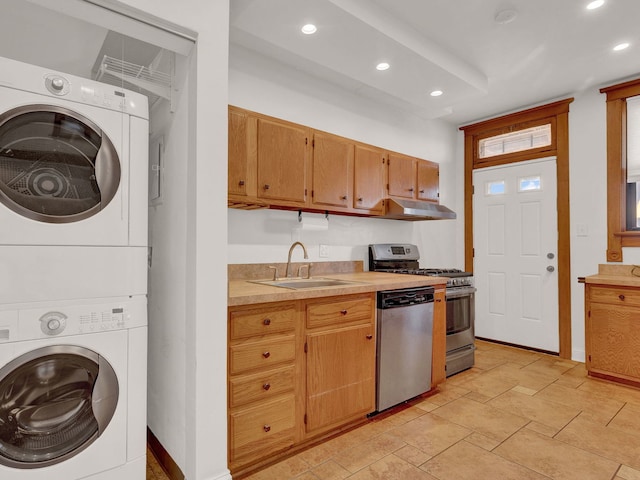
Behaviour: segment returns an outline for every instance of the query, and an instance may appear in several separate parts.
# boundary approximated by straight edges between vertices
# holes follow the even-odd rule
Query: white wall
[[[174,100],[175,111],[171,114],[168,101],[159,102],[150,113],[150,126],[151,150],[160,136],[164,139],[164,150],[161,192],[162,196],[160,202],[149,209],[149,244],[152,249],[152,262],[149,271],[148,307],[149,319],[148,387],[148,406],[147,425],[181,467],[186,464],[186,428],[184,415],[167,415],[168,411],[187,412],[186,385],[186,343],[187,339],[186,302],[187,293],[185,289],[187,273],[187,220],[184,214],[187,204],[187,171],[184,159],[188,150],[189,92],[187,73],[189,69],[189,59],[176,55],[176,82],[179,92]]]
[[[150,344],[150,358],[161,363],[150,365],[152,397],[149,412],[149,424],[155,426],[161,442],[189,480],[206,480],[230,478],[227,468],[226,375],[226,269],[219,267],[226,263],[226,228],[227,84],[229,0],[187,0],[180,2],[158,2],[154,0],[123,0],[123,3],[197,32],[197,45],[188,61],[188,88],[167,135],[181,147],[166,159],[182,171],[176,178],[165,176],[166,202],[155,210],[154,217],[163,216],[167,223],[155,225],[153,240],[165,254],[154,257],[154,262],[165,262],[166,273],[176,272],[176,278],[167,278],[157,292],[166,295],[161,307],[152,311],[164,328],[156,334],[161,344]],[[179,217],[169,221],[169,214]],[[158,326],[150,323],[149,330]]]
[[[463,252],[456,240],[456,223],[463,219],[461,188],[456,179],[455,164],[456,128],[439,120],[426,120],[368,101],[325,82],[319,81],[281,64],[272,63],[243,49],[234,47],[231,51],[229,78],[229,103],[244,108],[305,125],[370,144],[440,163],[440,181],[441,203],[458,212],[458,220],[421,221],[413,222],[330,215],[328,231],[297,231],[297,212],[269,211],[245,211],[228,209],[228,263],[286,262],[288,248],[293,241],[300,240],[307,245],[311,261],[364,260],[366,269],[367,248],[368,243],[404,242],[417,244],[421,254],[421,266],[463,268]],[[329,245],[329,257],[318,258],[318,244]],[[302,259],[301,253],[297,250],[293,260]],[[314,214],[303,214],[303,218]]]

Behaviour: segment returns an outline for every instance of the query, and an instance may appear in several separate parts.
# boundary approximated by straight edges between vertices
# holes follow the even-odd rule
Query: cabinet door
[[[228,193],[232,195],[239,195],[244,196],[251,195],[255,196],[256,192],[255,159],[255,131],[256,119],[251,117],[244,111],[229,107],[228,120]]]
[[[435,203],[439,203],[439,164],[424,160],[417,160],[417,198],[421,200],[430,201]]]
[[[415,198],[416,182],[416,166],[417,160],[416,158],[389,152],[388,163],[388,190],[389,196],[393,196],[411,199]]]
[[[640,308],[596,303],[591,303],[586,320],[587,360],[587,370],[602,374],[612,375],[630,380],[640,381]]]
[[[431,387],[434,388],[445,380],[446,376],[446,298],[444,289],[435,290],[434,301],[433,342],[432,355],[432,383]]]
[[[328,134],[318,132],[314,132],[313,139],[312,173],[311,204],[315,206],[331,206],[348,208],[351,201],[352,191],[352,180],[354,149],[354,144],[342,138]]]
[[[382,150],[355,145],[354,168],[354,193],[353,208],[357,210],[365,210],[371,213],[382,213],[383,209],[384,185],[384,167],[385,155]]]
[[[266,199],[278,200],[300,206],[304,206],[306,195],[305,181],[306,177],[308,129],[303,126],[259,118],[257,126],[258,132],[257,154],[258,178],[258,197]]]
[[[367,325],[307,334],[307,431],[312,431],[327,427],[375,410],[375,338],[373,325]]]

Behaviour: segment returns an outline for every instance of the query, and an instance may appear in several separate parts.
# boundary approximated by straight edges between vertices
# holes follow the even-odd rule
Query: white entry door
[[[559,351],[557,253],[557,211],[556,158],[544,159],[473,170],[474,253],[474,273],[476,285],[476,336],[555,352]]]

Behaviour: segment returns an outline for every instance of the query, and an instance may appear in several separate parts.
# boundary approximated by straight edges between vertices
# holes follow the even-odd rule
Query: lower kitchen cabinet
[[[640,386],[640,288],[627,286],[601,285],[587,283],[585,287],[585,331],[586,367],[590,375],[636,386]]]
[[[367,414],[375,411],[376,316],[376,292],[300,300],[228,307],[228,423],[229,467],[235,479],[282,456],[365,420]],[[435,368],[442,369],[441,376],[433,372],[433,386],[444,380],[444,290],[435,293],[443,305],[436,306],[434,322],[434,340],[443,344],[433,350],[443,358],[434,362]]]
[[[362,417],[375,410],[375,299],[373,294],[352,298],[307,303],[307,324],[305,348],[306,358],[306,432],[317,433]]]

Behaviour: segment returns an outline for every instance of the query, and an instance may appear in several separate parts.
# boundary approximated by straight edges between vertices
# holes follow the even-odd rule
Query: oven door
[[[446,335],[447,353],[474,343],[474,320],[475,310],[474,305],[475,287],[456,287],[446,289]]]

